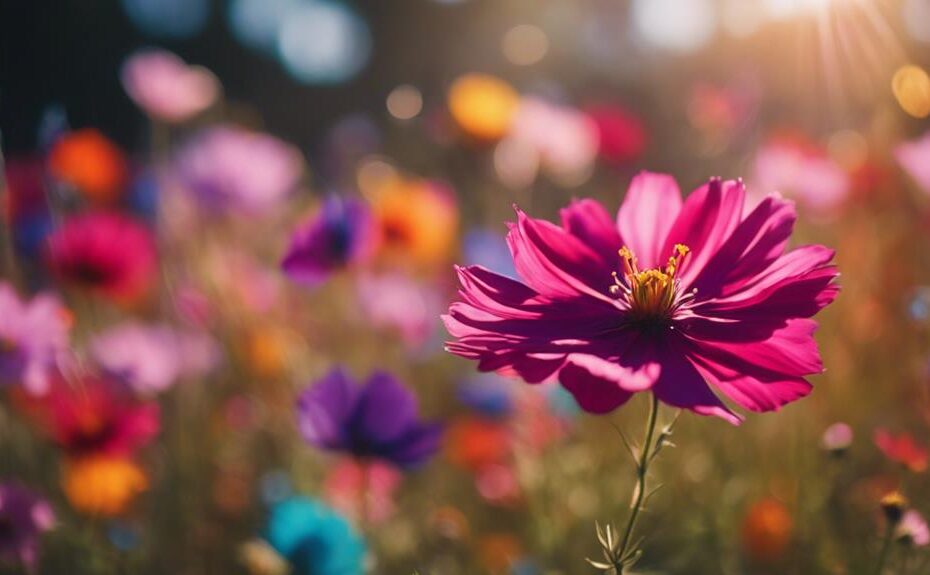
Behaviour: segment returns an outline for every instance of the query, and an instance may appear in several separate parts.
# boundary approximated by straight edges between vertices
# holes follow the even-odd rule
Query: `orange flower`
[[[509,567],[521,557],[522,553],[520,542],[514,535],[507,533],[494,533],[483,536],[478,542],[478,557],[487,571],[492,573],[503,572],[507,571]]]
[[[763,562],[773,562],[782,556],[790,543],[793,527],[792,518],[784,504],[774,498],[764,498],[753,504],[747,512],[742,525],[742,538],[744,550],[752,559]]]
[[[147,490],[149,483],[144,471],[134,462],[126,458],[105,456],[89,456],[68,461],[64,469],[62,487],[69,502],[76,510],[91,515],[109,517],[117,516],[125,512],[139,494]]]
[[[452,85],[448,94],[448,105],[451,116],[462,131],[475,139],[492,142],[503,138],[509,130],[519,103],[519,95],[509,84],[494,76],[478,74],[468,74],[458,78]]]
[[[76,187],[92,201],[106,203],[114,201],[122,191],[128,178],[128,171],[126,159],[122,151],[111,141],[96,129],[83,129],[68,133],[60,138],[51,149],[49,157],[49,169],[53,176]]]
[[[386,255],[410,260],[416,263],[428,265],[444,262],[449,255],[455,238],[458,216],[454,201],[450,193],[438,184],[423,180],[407,180],[399,178],[392,180],[375,193],[373,208],[379,225],[381,245]]]
[[[510,453],[510,436],[506,426],[500,423],[476,417],[466,417],[454,422],[446,432],[446,446],[449,460],[456,465],[475,471],[479,471],[489,466],[503,462]]]

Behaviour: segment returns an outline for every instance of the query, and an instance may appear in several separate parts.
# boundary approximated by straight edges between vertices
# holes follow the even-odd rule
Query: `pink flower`
[[[772,141],[763,147],[756,156],[753,174],[753,185],[758,192],[765,194],[776,192],[797,200],[806,208],[819,216],[829,216],[845,202],[852,188],[851,179],[842,168],[826,155],[825,151],[803,139],[793,138],[781,138]]]
[[[390,518],[395,512],[394,496],[402,481],[403,475],[398,469],[386,463],[375,461],[356,461],[350,457],[342,460],[330,469],[324,482],[324,491],[327,501],[336,509],[356,519],[364,512],[367,516],[362,520],[366,523],[379,524]]]
[[[598,151],[601,157],[610,163],[623,164],[638,159],[644,152],[648,142],[648,134],[641,119],[620,106],[600,105],[586,109],[586,113],[593,122],[598,136]]]
[[[527,98],[522,101],[515,115],[508,140],[513,141],[536,153],[542,164],[555,177],[572,179],[589,171],[598,152],[598,129],[593,120],[583,113],[572,108],[555,105],[539,99]]]
[[[927,470],[930,457],[927,448],[921,445],[909,434],[905,432],[896,436],[888,430],[879,428],[874,431],[873,440],[875,444],[889,460],[902,465],[913,472],[919,473]]]
[[[587,412],[606,413],[627,402],[635,392],[652,391],[663,403],[736,422],[742,421],[714,394],[713,389],[750,411],[769,411],[807,395],[812,389],[805,376],[823,371],[813,333],[817,324],[810,318],[834,299],[838,291],[832,250],[816,245],[785,251],[796,216],[793,204],[771,195],[744,217],[745,189],[741,182],[712,179],[682,202],[677,183],[668,175],[642,173],[634,179],[615,222],[601,205],[591,200],[575,201],[562,211],[562,226],[531,218],[518,209],[516,223],[511,225],[508,241],[520,282],[475,266],[458,269],[461,301],[452,304],[444,320],[455,341],[446,344],[449,352],[478,361],[478,369],[516,375],[533,384],[556,376]]]
[[[894,151],[895,157],[899,164],[914,180],[925,193],[930,194],[930,131],[920,138],[899,144]]]
[[[917,547],[923,547],[930,544],[930,529],[926,521],[918,511],[914,510],[908,510],[904,514],[901,520],[895,529],[896,538]]]
[[[175,165],[181,183],[194,193],[204,206],[212,210],[237,210],[246,214],[261,213],[269,210],[277,205],[296,188],[302,175],[303,159],[298,149],[271,135],[232,126],[219,126],[203,131],[191,139],[179,152]]]
[[[219,350],[217,344],[206,333],[178,330],[163,324],[149,325],[132,321],[111,328],[93,338],[90,346],[92,354],[98,365],[109,374],[122,380],[138,393],[147,394],[162,392],[170,388],[181,378],[203,376],[215,367],[219,360]]]
[[[117,212],[89,212],[68,218],[48,239],[46,259],[50,269],[64,283],[89,290],[122,303],[133,303],[146,294],[154,284],[158,265],[154,238],[149,230],[141,222]]]
[[[141,109],[154,118],[173,123],[183,122],[205,110],[215,102],[220,92],[220,85],[216,77],[207,69],[196,66],[189,66],[173,53],[162,50],[152,49],[138,52],[129,57],[122,66],[121,79],[124,88],[129,96]]]
[[[829,426],[824,432],[821,438],[821,445],[824,450],[834,453],[842,453],[850,447],[854,438],[854,433],[852,429],[848,424],[842,422],[838,422]]]
[[[54,368],[58,356],[67,350],[70,324],[69,312],[56,297],[48,294],[41,294],[28,301],[21,300],[11,286],[5,282],[0,282],[0,331],[0,384],[20,384],[31,394],[44,394],[48,387],[48,373]]]
[[[441,310],[442,304],[438,293],[428,285],[422,284],[402,274],[390,273],[381,275],[362,276],[357,283],[359,303],[369,322],[376,327],[392,329],[398,333],[402,341],[411,349],[417,349],[426,344],[437,328],[436,318]]]

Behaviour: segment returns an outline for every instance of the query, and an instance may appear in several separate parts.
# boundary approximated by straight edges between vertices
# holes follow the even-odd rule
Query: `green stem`
[[[877,565],[874,574],[879,575],[883,574],[884,567],[888,557],[893,537],[895,526],[891,521],[888,521]]]
[[[649,414],[646,426],[644,441],[640,450],[639,459],[637,466],[637,484],[635,497],[631,509],[630,515],[621,543],[618,556],[625,559],[638,517],[645,501],[646,493],[648,467],[652,457],[653,449],[652,445],[658,417],[659,402],[656,395],[652,394]]]

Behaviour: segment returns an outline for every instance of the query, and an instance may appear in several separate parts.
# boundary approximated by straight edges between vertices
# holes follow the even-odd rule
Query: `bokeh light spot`
[[[914,65],[907,65],[898,69],[895,73],[892,80],[892,91],[898,103],[907,114],[917,118],[924,118],[930,115],[930,77],[924,69]]]
[[[162,38],[187,38],[195,36],[202,31],[208,20],[210,9],[210,4],[208,0],[122,0],[123,9],[134,26],[147,35]]]
[[[696,50],[708,42],[714,33],[716,26],[715,4],[708,0],[634,0],[632,7],[632,19],[637,31],[644,40],[657,47],[679,52],[687,52]]]
[[[305,84],[336,84],[350,79],[359,73],[367,63],[371,53],[371,38],[367,24],[354,12],[342,3],[323,1],[311,1],[290,12],[278,34],[278,51],[283,65],[294,78]]]
[[[421,93],[416,87],[409,85],[401,85],[392,90],[387,98],[386,106],[391,116],[400,120],[409,120],[419,115],[422,110],[423,101]]]
[[[542,60],[548,51],[549,47],[549,39],[543,30],[533,25],[518,25],[507,31],[502,40],[502,51],[506,59],[515,65],[526,66],[534,64]]]

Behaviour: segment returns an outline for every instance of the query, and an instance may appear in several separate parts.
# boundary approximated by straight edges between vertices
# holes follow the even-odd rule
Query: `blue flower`
[[[288,560],[292,566],[294,575],[357,575],[362,573],[366,551],[365,543],[344,517],[319,501],[303,497],[294,497],[277,504],[272,508],[266,531],[266,539],[275,550]]]

